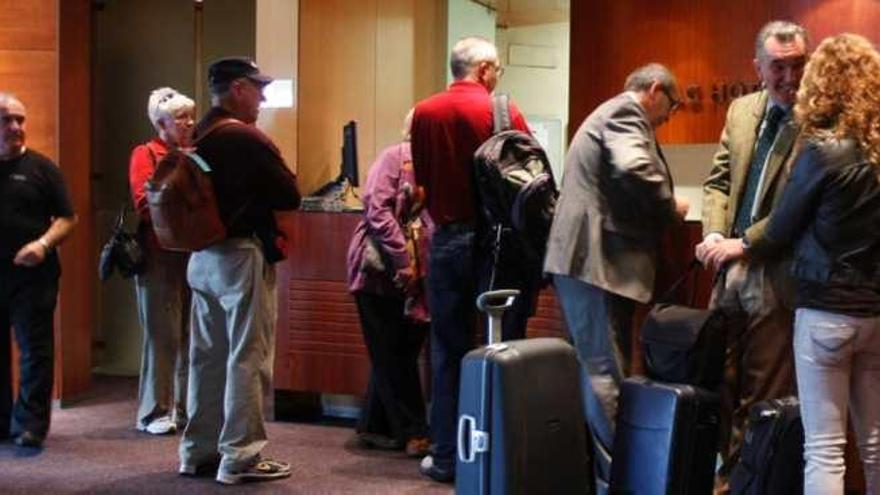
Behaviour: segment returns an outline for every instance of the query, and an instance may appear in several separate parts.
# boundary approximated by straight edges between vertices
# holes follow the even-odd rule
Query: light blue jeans
[[[844,491],[844,448],[846,443],[847,413],[849,407],[864,468],[867,494],[880,494],[878,471],[880,460],[880,317],[857,317],[800,307],[796,312],[794,349],[797,380],[805,438],[804,456],[806,461],[804,491],[805,495],[842,495]]]
[[[588,424],[593,446],[594,466],[597,495],[607,493],[610,480],[610,468],[620,386],[626,374],[628,356],[623,355],[621,348],[627,348],[625,341],[631,338],[631,324],[635,302],[574,278],[557,274],[553,276],[553,284],[580,363],[585,416]]]

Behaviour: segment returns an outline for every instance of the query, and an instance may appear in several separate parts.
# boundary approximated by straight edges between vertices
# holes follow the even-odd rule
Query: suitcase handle
[[[488,291],[481,294],[477,297],[476,305],[478,309],[491,315],[497,313],[499,315],[512,306],[516,297],[520,294],[520,290],[510,289],[502,289],[500,290]],[[499,299],[505,300],[499,304],[492,304]]]
[[[501,320],[503,313],[513,305],[516,297],[520,294],[520,290],[510,289],[502,289],[500,290],[488,291],[481,294],[477,297],[476,305],[479,310],[488,314],[487,339],[488,345],[498,344],[501,340],[501,328],[502,324]]]
[[[458,425],[458,441],[457,443],[458,457],[461,462],[470,463],[475,462],[476,454],[488,451],[488,443],[489,436],[487,432],[481,431],[476,429],[476,420],[473,416],[467,415],[460,415]],[[470,441],[468,441],[466,432],[470,431]]]

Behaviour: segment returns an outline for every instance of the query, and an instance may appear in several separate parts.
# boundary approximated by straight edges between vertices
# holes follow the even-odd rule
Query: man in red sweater
[[[475,319],[474,299],[489,262],[489,254],[477,248],[477,216],[473,164],[474,151],[493,134],[492,93],[503,71],[494,44],[482,38],[468,37],[457,42],[451,53],[450,66],[454,81],[446,90],[428,98],[416,105],[412,126],[412,154],[417,183],[425,189],[428,210],[437,227],[432,241],[427,292],[432,316],[431,328],[432,402],[430,417],[432,452],[421,464],[421,472],[437,481],[450,482],[454,479],[455,427],[458,404],[460,362],[465,353],[472,348]],[[527,124],[518,109],[510,104],[512,128],[528,132]],[[512,332],[506,332],[505,338],[524,337],[525,321],[528,315],[526,311]]]

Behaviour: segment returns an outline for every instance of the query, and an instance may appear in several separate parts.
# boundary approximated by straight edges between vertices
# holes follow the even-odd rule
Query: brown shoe
[[[428,437],[413,437],[408,440],[405,449],[407,456],[412,457],[424,457],[429,453],[430,441]]]

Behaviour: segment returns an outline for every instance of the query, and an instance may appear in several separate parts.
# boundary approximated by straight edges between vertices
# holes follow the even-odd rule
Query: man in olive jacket
[[[724,493],[728,474],[738,459],[749,408],[758,401],[794,394],[794,372],[792,354],[792,334],[793,314],[789,304],[792,297],[785,256],[763,257],[764,232],[769,214],[781,196],[793,162],[799,129],[792,119],[792,108],[805,64],[808,36],[804,28],[790,22],[774,21],[764,26],[757,36],[755,67],[766,89],[737,99],[731,103],[711,172],[704,183],[702,217],[704,241],[696,247],[696,255],[705,265],[712,265],[722,271],[714,287],[710,307],[721,308],[734,318],[728,334],[728,347],[722,396],[720,450],[723,460],[716,486],[717,492]]]

